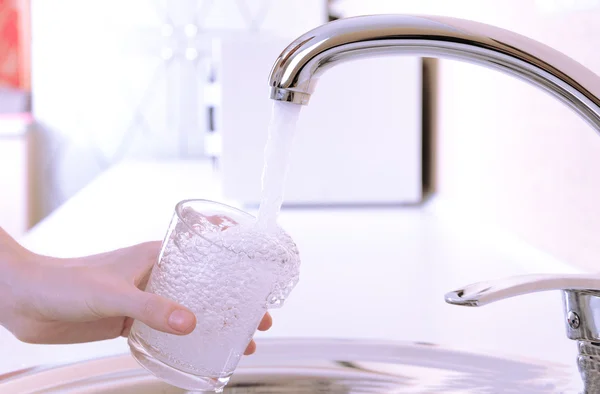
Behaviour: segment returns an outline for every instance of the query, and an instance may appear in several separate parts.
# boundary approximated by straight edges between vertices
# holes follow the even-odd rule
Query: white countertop
[[[474,351],[494,351],[571,364],[575,368],[576,344],[565,337],[560,292],[538,293],[504,301],[481,308],[462,308],[446,304],[443,299],[446,292],[473,282],[504,276],[535,272],[578,272],[546,255],[496,231],[456,219],[456,214],[446,216],[436,203],[421,208],[375,209],[307,209],[283,210],[280,222],[297,242],[302,256],[301,281],[282,310],[273,310],[274,326],[268,333],[258,333],[259,337],[301,337],[376,338],[431,342]],[[153,239],[163,239],[175,203],[185,198],[207,198],[229,203],[220,197],[218,181],[206,163],[190,162],[130,162],[121,164],[106,172],[42,222],[20,241],[36,252],[59,256],[73,256],[95,253]],[[124,339],[77,345],[59,346],[28,345],[18,342],[9,333],[0,330],[0,373],[33,365],[70,362],[129,351]]]

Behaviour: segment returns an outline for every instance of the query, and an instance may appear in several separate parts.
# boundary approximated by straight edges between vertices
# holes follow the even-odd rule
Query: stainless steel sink
[[[378,341],[360,341],[325,339],[258,339],[259,349],[255,355],[244,358],[225,391],[230,394],[253,393],[331,393],[335,394],[370,393],[578,393],[580,380],[575,371],[564,366],[495,355],[486,355],[457,351],[430,344]],[[37,393],[52,393],[171,394],[188,392],[162,382],[141,368],[128,353],[116,356],[92,360],[71,365],[25,370],[0,378],[0,393],[20,394]]]

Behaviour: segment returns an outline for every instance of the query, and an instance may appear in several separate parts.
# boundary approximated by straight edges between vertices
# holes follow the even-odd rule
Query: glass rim
[[[184,206],[185,205],[191,203],[205,203],[211,205],[219,206],[225,210],[229,210],[246,217],[250,219],[257,219],[254,215],[240,209],[224,203],[212,200],[196,198],[189,199],[185,199],[178,202],[175,206],[175,214],[177,215],[178,221],[184,225],[187,229],[196,235],[213,244],[219,247],[227,250],[231,252],[235,252],[234,251],[222,245],[220,245],[209,239],[195,229],[182,217],[181,212]],[[200,210],[195,212],[202,213]]]

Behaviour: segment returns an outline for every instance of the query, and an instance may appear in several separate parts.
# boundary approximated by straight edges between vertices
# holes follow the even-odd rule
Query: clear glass
[[[295,244],[280,228],[268,233],[255,226],[256,220],[252,215],[223,204],[206,200],[184,200],[177,204],[157,262],[152,271],[146,290],[174,300],[187,307],[197,315],[197,326],[191,334],[181,336],[159,332],[136,320],[132,327],[128,341],[133,357],[144,367],[156,376],[173,385],[187,390],[220,392],[228,382],[267,309],[281,306],[298,281],[299,258]]]

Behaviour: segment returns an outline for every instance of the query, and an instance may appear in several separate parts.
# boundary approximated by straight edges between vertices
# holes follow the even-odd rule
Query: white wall
[[[29,227],[30,211],[30,185],[28,180],[30,147],[29,142],[29,129],[31,120],[29,116],[24,114],[15,114],[13,115],[0,115],[0,169],[0,223],[0,227],[14,237],[21,237]]]
[[[193,0],[159,1],[133,0],[124,1],[32,0],[32,67],[33,111],[38,124],[35,134],[39,148],[38,171],[41,193],[37,210],[42,217],[70,198],[99,174],[122,159],[133,156],[158,159],[203,158],[207,107],[203,92],[208,77],[211,52],[211,36],[222,34],[243,34],[248,31],[265,30],[276,31],[291,39],[314,26],[305,24],[306,15],[326,14],[325,0]]]
[[[518,234],[531,243],[570,263],[595,269],[600,247],[597,237],[600,232],[600,209],[598,202],[600,195],[600,138],[580,119],[556,100],[516,79],[476,66],[450,61],[441,61],[439,69],[438,168],[439,196],[459,215],[490,221]],[[355,14],[393,12],[438,14],[471,19],[503,27],[531,37],[567,54],[599,74],[600,60],[597,49],[600,42],[600,6],[598,1],[526,0],[459,0],[389,1],[375,0],[370,2],[350,1],[338,2],[341,8]]]

